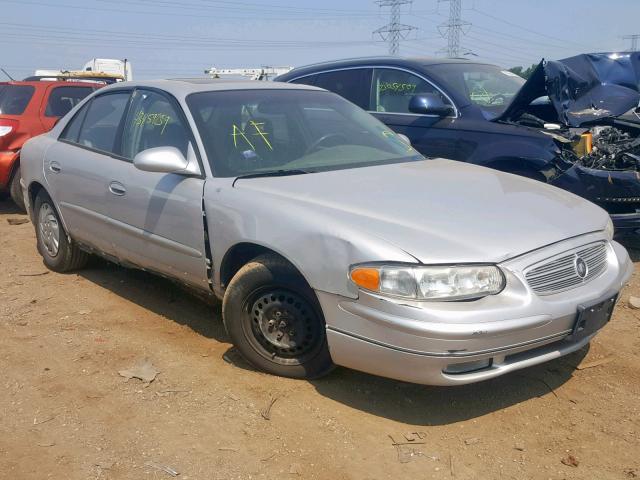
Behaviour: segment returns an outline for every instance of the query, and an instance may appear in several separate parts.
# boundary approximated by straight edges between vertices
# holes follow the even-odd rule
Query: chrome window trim
[[[295,77],[287,81],[286,83],[290,83],[303,78],[329,73],[349,70],[366,69],[388,69],[402,71],[416,76],[429,84],[439,92],[450,102],[454,109],[454,116],[439,117],[438,115],[422,114],[395,112],[382,112],[367,110],[370,113],[390,115],[399,115],[419,117],[442,118],[459,118],[460,114],[458,108],[449,95],[446,94],[443,90],[430,80],[417,72],[401,67],[377,65],[364,65],[360,66],[338,68],[323,70]],[[372,82],[373,80],[373,73],[372,75]]]

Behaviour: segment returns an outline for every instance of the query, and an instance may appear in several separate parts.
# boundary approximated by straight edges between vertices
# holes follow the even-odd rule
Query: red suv
[[[0,197],[8,193],[14,201],[22,210],[24,206],[20,184],[20,169],[19,160],[21,148],[27,140],[51,129],[57,121],[88,95],[104,84],[73,81],[12,81],[10,82],[0,82]]]

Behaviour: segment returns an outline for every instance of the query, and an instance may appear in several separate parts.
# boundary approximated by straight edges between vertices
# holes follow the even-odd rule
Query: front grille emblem
[[[574,267],[577,275],[582,279],[583,279],[587,276],[588,272],[588,267],[586,263],[581,257],[576,255],[574,262]]]

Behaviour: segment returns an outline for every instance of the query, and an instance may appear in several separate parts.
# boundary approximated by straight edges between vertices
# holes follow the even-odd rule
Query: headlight
[[[350,278],[355,284],[364,289],[377,293],[420,300],[437,300],[446,301],[474,299],[499,293],[504,288],[505,282],[504,276],[498,267],[491,265],[439,266],[372,265],[354,265],[350,271]]]
[[[609,218],[606,225],[604,231],[604,232],[610,242],[613,238],[614,234],[614,226],[610,216]]]

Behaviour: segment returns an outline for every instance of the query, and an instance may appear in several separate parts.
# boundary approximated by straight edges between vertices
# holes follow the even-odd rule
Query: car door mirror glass
[[[133,162],[135,167],[143,171],[162,173],[177,173],[192,174],[188,170],[188,161],[184,156],[176,147],[164,146],[147,149],[142,151],[135,156]]]
[[[411,141],[409,137],[403,134],[397,133],[396,135],[404,142],[408,145],[411,146]]]
[[[412,97],[409,104],[409,111],[412,113],[430,115],[436,115],[442,117],[449,115],[454,111],[451,106],[444,103],[440,96],[431,94],[423,94],[421,95],[417,95]]]

